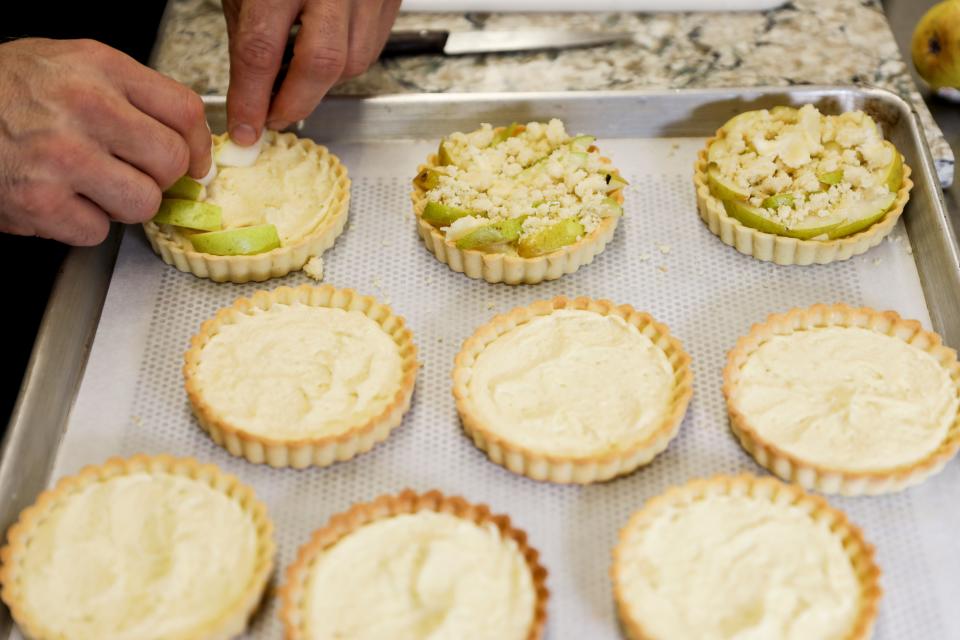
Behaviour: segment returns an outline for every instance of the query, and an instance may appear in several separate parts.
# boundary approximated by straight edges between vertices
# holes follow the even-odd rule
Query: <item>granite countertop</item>
[[[912,102],[920,114],[941,181],[948,186],[953,178],[954,155],[918,93],[877,0],[793,0],[778,9],[764,12],[655,14],[615,13],[539,14],[400,14],[396,29],[440,28],[452,30],[521,28],[530,26],[598,30],[628,30],[637,34],[634,42],[576,50],[522,54],[497,54],[451,58],[431,55],[389,60],[375,64],[365,75],[337,86],[333,93],[351,95],[449,91],[588,90],[715,87],[814,84],[866,84],[893,90]],[[171,0],[153,57],[154,67],[206,95],[225,94],[229,80],[225,22],[216,0]]]

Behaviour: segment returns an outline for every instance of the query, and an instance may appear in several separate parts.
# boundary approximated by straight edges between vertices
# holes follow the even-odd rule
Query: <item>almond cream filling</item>
[[[469,383],[469,400],[476,414],[486,428],[509,442],[543,454],[587,456],[625,448],[644,438],[666,419],[674,384],[672,368],[664,352],[634,326],[619,317],[580,310],[559,310],[545,316],[539,316],[497,338],[477,356]]]
[[[859,328],[823,327],[771,338],[750,355],[740,372],[740,380],[732,396],[733,406],[741,412],[760,438],[805,461],[835,469],[862,471],[888,469],[923,459],[941,445],[958,412],[958,389],[948,372],[929,353],[890,336]]]
[[[276,304],[266,311],[258,310],[252,315],[242,314],[235,323],[223,325],[203,348],[196,371],[196,378],[203,400],[227,423],[249,433],[280,439],[294,439],[339,434],[364,424],[384,411],[394,399],[402,378],[402,361],[397,344],[376,322],[360,312],[296,304],[290,305]]]
[[[310,234],[326,219],[335,190],[337,177],[324,157],[318,154],[312,146],[306,146],[292,134],[281,134],[267,131],[261,152],[252,166],[222,166],[214,179],[207,187],[203,200],[221,207],[223,228],[228,229],[271,223],[276,226],[282,245],[288,245]],[[164,229],[186,248],[192,250],[188,237],[191,233],[166,225]]]
[[[136,473],[91,484],[50,511],[27,545],[19,574],[26,608],[47,628],[74,640],[145,640],[178,637],[197,637],[201,630],[232,609],[249,586],[257,558],[257,536],[253,520],[236,501],[198,481],[176,475]]]
[[[494,524],[480,525],[452,515],[425,511],[392,517],[367,524],[320,554],[310,569],[305,596],[305,623],[309,638],[348,638],[352,640],[483,640],[526,640],[535,615],[536,595],[530,571],[514,540],[504,539]]]
[[[621,546],[619,581],[626,606],[653,640],[688,638],[700,640],[841,640],[848,638],[860,609],[860,585],[841,539],[832,533],[826,523],[815,521],[801,508],[746,496],[714,496],[689,504],[670,507],[651,522],[631,529]]]

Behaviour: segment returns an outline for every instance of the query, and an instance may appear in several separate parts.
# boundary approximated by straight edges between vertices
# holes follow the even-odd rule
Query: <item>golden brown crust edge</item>
[[[277,133],[276,136],[295,140],[297,144],[307,147],[329,163],[335,178],[335,188],[331,195],[329,213],[314,231],[293,243],[265,253],[246,256],[218,256],[185,249],[161,230],[159,226],[149,221],[142,225],[153,250],[168,264],[182,271],[218,282],[244,283],[251,281],[262,281],[282,276],[301,269],[310,258],[320,255],[332,246],[344,229],[348,217],[351,183],[346,169],[335,155],[331,154],[327,148],[305,138],[299,138],[291,133]]]
[[[700,217],[710,230],[726,244],[735,248],[743,254],[782,265],[795,265],[824,264],[845,260],[865,252],[878,244],[892,232],[907,203],[913,183],[910,179],[911,168],[903,161],[903,179],[894,204],[883,218],[866,229],[850,236],[829,240],[802,240],[763,232],[747,226],[727,214],[721,201],[711,195],[707,182],[707,150],[714,141],[725,136],[725,131],[721,128],[700,151],[694,167],[694,183]]]
[[[536,596],[534,616],[526,640],[539,640],[544,632],[549,594],[546,584],[547,570],[540,564],[538,551],[528,544],[526,532],[513,527],[507,515],[493,515],[486,504],[473,504],[458,496],[448,497],[435,490],[420,494],[408,489],[396,495],[383,495],[368,503],[356,504],[347,511],[334,516],[322,527],[314,532],[310,540],[300,548],[296,560],[285,570],[285,582],[278,592],[280,603],[278,614],[284,627],[284,637],[288,640],[307,640],[302,610],[305,585],[313,562],[318,554],[365,524],[397,515],[429,511],[449,514],[480,524],[491,523],[499,529],[502,538],[513,540],[524,558],[531,575]]]
[[[809,328],[830,326],[859,327],[897,338],[929,353],[948,371],[960,396],[960,364],[955,351],[943,345],[939,335],[924,330],[918,321],[903,319],[893,311],[878,311],[868,308],[856,308],[842,304],[826,305],[820,304],[804,309],[793,309],[783,314],[770,315],[763,323],[754,325],[749,334],[741,338],[729,353],[723,375],[723,390],[732,430],[745,450],[761,465],[782,479],[826,493],[848,495],[874,495],[898,491],[919,483],[940,470],[960,450],[960,414],[955,420],[941,446],[922,460],[891,469],[876,471],[845,471],[802,460],[760,437],[744,415],[736,407],[733,398],[742,367],[751,353],[774,335],[782,335]]]
[[[104,464],[87,466],[75,475],[64,477],[52,488],[41,493],[33,504],[22,511],[17,521],[7,532],[7,543],[0,551],[0,582],[2,589],[1,597],[10,609],[13,618],[28,637],[38,639],[58,637],[47,630],[41,620],[31,616],[24,608],[17,579],[18,559],[28,544],[33,531],[43,520],[49,510],[91,484],[134,473],[144,472],[169,474],[188,477],[201,482],[237,501],[251,517],[256,527],[258,541],[257,560],[251,582],[234,607],[203,627],[180,639],[194,638],[225,639],[239,635],[246,628],[248,620],[260,603],[273,567],[276,548],[273,539],[273,525],[262,502],[258,500],[250,487],[242,483],[234,476],[223,472],[212,464],[202,464],[191,458],[177,458],[167,455],[150,456],[139,454],[129,458],[110,458]]]
[[[330,285],[302,285],[296,288],[282,287],[268,291],[258,291],[249,298],[239,298],[231,306],[219,310],[214,317],[204,322],[185,353],[183,369],[185,387],[191,406],[200,426],[219,445],[235,456],[241,456],[253,463],[281,467],[304,468],[310,466],[326,466],[338,461],[345,461],[367,451],[387,438],[394,428],[399,426],[410,405],[419,366],[413,338],[402,317],[395,315],[390,308],[370,296],[362,296],[349,289],[338,289]],[[399,387],[392,401],[382,412],[365,423],[340,434],[295,440],[284,440],[248,433],[220,417],[204,400],[195,375],[204,347],[223,325],[233,323],[239,316],[247,314],[255,308],[266,309],[275,304],[291,304],[296,302],[312,306],[332,307],[362,312],[377,323],[396,342],[402,362],[402,375]]]
[[[561,296],[550,300],[541,300],[496,317],[480,327],[466,341],[455,359],[453,392],[457,409],[465,431],[477,447],[486,453],[491,460],[515,473],[535,479],[559,483],[584,484],[606,480],[629,473],[650,461],[665,449],[678,432],[693,393],[691,360],[679,341],[671,335],[668,328],[654,320],[651,316],[628,305],[616,305],[609,301],[581,297],[570,299]],[[615,315],[635,326],[665,353],[674,371],[674,389],[670,408],[662,423],[643,440],[622,451],[611,452],[604,455],[579,457],[542,454],[503,439],[473,415],[468,388],[474,362],[481,351],[502,334],[538,316],[547,315],[558,309],[588,310],[603,315]]]
[[[640,620],[632,614],[624,596],[621,575],[621,558],[631,530],[654,518],[665,509],[673,505],[686,503],[716,495],[747,495],[771,499],[781,504],[792,504],[802,507],[816,520],[830,523],[830,530],[841,538],[859,580],[861,591],[860,609],[851,631],[843,640],[867,640],[871,635],[876,619],[882,594],[880,583],[881,572],[875,561],[875,550],[864,538],[861,529],[851,522],[844,513],[830,506],[823,498],[808,494],[798,487],[786,484],[770,477],[761,478],[747,474],[736,476],[719,476],[709,479],[695,480],[685,485],[673,488],[649,501],[633,515],[620,531],[618,543],[614,549],[610,573],[618,615],[626,635],[632,640],[648,640],[653,638]]]
[[[422,219],[422,213],[427,202],[426,192],[415,183],[411,197],[419,233],[427,249],[441,262],[448,265],[451,269],[475,279],[482,279],[490,283],[523,284],[533,284],[558,278],[592,262],[612,239],[620,217],[603,218],[598,227],[575,243],[561,248],[552,253],[531,258],[472,250],[460,249],[435,227]],[[418,166],[417,173],[437,166],[437,156],[433,153],[424,164]],[[622,205],[624,200],[623,188],[609,194]]]

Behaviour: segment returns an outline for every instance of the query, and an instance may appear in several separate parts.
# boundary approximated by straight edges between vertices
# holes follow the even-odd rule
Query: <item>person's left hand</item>
[[[360,75],[376,60],[389,34],[400,5],[400,0],[222,0],[229,38],[230,78],[227,101],[228,129],[232,140],[243,146],[255,143],[265,124],[272,129],[281,129],[309,115],[336,81]],[[299,19],[301,26],[294,47],[294,55],[282,85],[271,104],[271,92],[279,70],[291,27]]]

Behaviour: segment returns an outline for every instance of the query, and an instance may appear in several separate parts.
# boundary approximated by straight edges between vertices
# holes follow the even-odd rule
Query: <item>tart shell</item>
[[[844,640],[866,640],[871,636],[882,592],[879,582],[881,572],[874,559],[874,548],[864,540],[861,530],[847,519],[844,513],[831,507],[824,499],[806,493],[798,487],[785,484],[769,477],[761,478],[746,474],[738,476],[720,476],[704,480],[696,480],[679,487],[675,487],[649,501],[633,515],[620,532],[619,541],[613,552],[613,562],[610,572],[618,615],[627,637],[633,640],[646,640],[652,638],[641,620],[632,613],[624,594],[622,558],[632,530],[647,526],[662,514],[675,507],[724,495],[742,495],[768,499],[773,503],[794,505],[803,508],[814,521],[829,523],[831,531],[842,540],[861,587],[860,609],[851,632]]]
[[[7,544],[0,550],[2,598],[10,609],[14,619],[26,635],[37,640],[62,637],[46,627],[42,616],[34,616],[25,606],[19,580],[20,560],[30,543],[36,528],[44,522],[50,511],[90,485],[134,473],[166,474],[186,477],[206,485],[236,501],[250,517],[256,529],[258,542],[257,560],[250,583],[234,606],[206,625],[176,638],[183,640],[202,638],[213,640],[227,640],[243,632],[251,615],[260,603],[274,565],[275,547],[273,539],[273,525],[262,502],[258,500],[251,489],[236,478],[221,471],[214,465],[198,463],[195,459],[178,459],[167,455],[149,456],[141,454],[128,459],[112,458],[100,465],[84,467],[77,475],[62,478],[55,487],[40,494],[34,504],[21,512],[18,520],[8,531]]]
[[[508,516],[492,514],[488,506],[471,504],[461,497],[448,497],[435,490],[420,494],[408,489],[396,495],[383,495],[369,503],[357,504],[347,511],[334,516],[321,528],[315,531],[310,541],[300,548],[296,560],[286,569],[285,584],[279,589],[280,607],[279,615],[284,627],[286,640],[305,640],[309,637],[303,612],[307,583],[313,563],[319,554],[364,525],[399,515],[430,511],[452,515],[479,525],[493,524],[499,531],[502,538],[514,541],[525,560],[531,575],[536,596],[535,610],[526,640],[537,640],[543,636],[549,592],[546,586],[547,570],[540,564],[539,553],[528,544],[526,532],[513,527]]]
[[[182,271],[218,282],[244,283],[251,281],[261,281],[282,276],[301,269],[310,258],[320,255],[332,246],[345,227],[348,215],[350,195],[350,182],[346,169],[328,149],[308,139],[301,139],[291,133],[276,133],[277,140],[282,140],[291,146],[299,145],[317,157],[317,162],[329,164],[335,185],[330,197],[325,217],[312,232],[290,244],[265,253],[245,256],[219,256],[186,249],[154,223],[149,221],[142,225],[153,250],[167,263]]]
[[[426,193],[419,185],[415,185],[411,198],[417,223],[418,232],[426,247],[439,261],[447,265],[455,272],[463,273],[471,278],[484,280],[490,283],[523,284],[534,284],[559,278],[565,274],[573,273],[583,266],[591,263],[595,256],[599,255],[613,238],[620,216],[602,218],[598,227],[576,242],[544,255],[530,258],[500,253],[491,253],[480,250],[458,248],[455,242],[446,239],[445,234],[421,218],[427,202]],[[438,160],[436,154],[432,154],[425,164],[419,166],[417,172],[436,167]],[[624,200],[622,188],[608,194],[622,205]]]
[[[763,232],[745,225],[727,214],[722,201],[711,195],[707,181],[707,150],[714,141],[725,136],[725,131],[721,128],[699,153],[695,164],[694,183],[700,217],[714,235],[718,236],[724,243],[735,248],[742,253],[764,261],[770,261],[780,265],[797,265],[824,264],[845,260],[865,252],[878,244],[892,232],[906,205],[913,183],[910,179],[911,168],[903,162],[903,179],[895,201],[884,217],[866,229],[850,236],[827,240],[804,240]]]
[[[874,471],[853,471],[831,468],[803,460],[763,439],[734,404],[733,397],[740,380],[740,372],[748,357],[773,336],[790,334],[797,331],[817,327],[858,327],[896,338],[928,353],[948,371],[960,396],[960,364],[955,351],[943,345],[939,335],[924,330],[918,321],[903,319],[893,311],[880,312],[867,308],[857,308],[838,304],[834,305],[816,305],[807,309],[795,309],[783,314],[771,315],[764,323],[755,325],[747,336],[741,338],[729,354],[723,376],[723,387],[732,431],[746,451],[761,465],[782,479],[826,493],[848,495],[873,495],[895,492],[917,484],[941,470],[960,448],[960,414],[953,422],[940,446],[923,459],[894,468]]]
[[[391,431],[399,425],[410,406],[418,368],[417,353],[411,334],[401,317],[394,315],[389,307],[376,301],[373,297],[360,295],[350,289],[338,289],[328,285],[319,286],[303,285],[295,288],[283,287],[270,291],[258,291],[250,298],[241,298],[205,322],[191,341],[191,345],[185,355],[183,370],[186,391],[193,411],[201,428],[219,445],[235,456],[241,456],[250,462],[278,467],[304,468],[310,466],[326,466],[338,461],[344,461],[368,450],[388,437]],[[279,439],[246,432],[219,415],[205,400],[196,378],[196,373],[204,347],[222,326],[235,323],[241,315],[248,315],[255,309],[265,310],[276,304],[290,304],[294,303],[362,312],[378,324],[396,343],[402,362],[402,371],[400,384],[391,402],[382,412],[365,423],[339,434],[293,440]]]
[[[678,432],[693,392],[690,359],[679,341],[670,334],[666,326],[655,321],[649,314],[637,311],[628,305],[615,305],[609,301],[579,297],[575,299],[559,297],[552,300],[542,300],[495,317],[476,331],[464,344],[455,360],[453,392],[464,430],[478,448],[485,452],[492,461],[518,474],[549,482],[585,484],[609,479],[628,473],[649,462],[665,449]],[[548,315],[559,309],[587,310],[602,315],[615,315],[634,326],[664,352],[674,371],[674,389],[669,406],[660,425],[645,438],[625,449],[600,455],[580,456],[563,456],[540,453],[504,439],[474,415],[469,395],[469,386],[474,362],[486,346],[507,332],[537,316]]]

